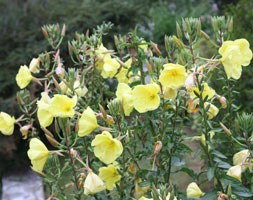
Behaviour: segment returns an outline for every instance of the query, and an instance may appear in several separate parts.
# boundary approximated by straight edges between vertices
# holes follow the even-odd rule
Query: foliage
[[[252,173],[252,114],[238,114],[238,106],[236,106],[234,85],[240,81],[242,65],[247,65],[252,58],[252,52],[249,48],[247,40],[243,39],[227,42],[233,31],[233,18],[213,17],[211,21],[214,33],[211,37],[204,31],[199,18],[185,18],[178,22],[176,28],[177,35],[164,37],[166,53],[162,53],[158,45],[138,36],[136,29],[124,36],[115,35],[114,39],[116,51],[107,49],[103,44],[103,39],[112,27],[112,23],[103,23],[91,32],[75,33],[75,37],[68,41],[68,53],[61,51],[65,44],[66,26],[55,24],[42,26],[42,30],[50,48],[36,56],[28,66],[21,66],[16,79],[21,90],[17,94],[17,99],[22,115],[13,121],[7,113],[0,112],[0,131],[7,136],[15,125],[19,126],[23,138],[31,141],[28,153],[34,171],[43,176],[50,199],[125,199],[189,199],[193,198],[210,199],[249,199],[253,197],[251,177]],[[188,144],[196,141],[200,148],[195,155],[203,161],[200,172],[195,171],[185,165],[185,158],[192,153]],[[194,182],[190,183],[185,191],[179,188],[176,180],[172,179],[172,175],[176,176],[180,172],[186,173]],[[213,55],[209,57],[202,50],[202,45],[212,45]],[[230,78],[230,72],[226,68],[230,61],[233,72],[238,72]],[[206,182],[213,187],[207,189],[201,189]],[[188,129],[194,131],[193,135],[186,135]],[[213,82],[215,76],[219,81],[218,86]],[[41,138],[45,138],[50,145],[45,145]],[[38,92],[32,92],[35,84]]]

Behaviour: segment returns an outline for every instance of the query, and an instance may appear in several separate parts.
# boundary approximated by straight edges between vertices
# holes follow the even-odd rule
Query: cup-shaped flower
[[[133,91],[133,95],[134,99],[133,104],[134,108],[140,113],[145,113],[145,112],[154,110],[158,108],[160,104],[160,98],[158,94],[160,90],[160,88],[157,84],[153,83],[151,84],[143,85],[139,85],[134,88]]]
[[[0,132],[1,132],[5,135],[12,135],[14,130],[15,118],[4,112],[0,112]]]
[[[107,59],[111,59],[111,56],[107,48],[104,47],[102,43],[97,50],[95,52],[97,58],[96,67],[99,71],[102,71],[104,63],[104,60]]]
[[[206,109],[209,105],[209,108],[207,112],[208,118],[210,121],[212,119],[218,114],[219,110],[216,106],[210,103],[206,102],[205,101],[204,106]]]
[[[163,87],[163,95],[164,99],[169,99],[174,100],[176,98],[177,94],[177,89],[170,88],[168,87]]]
[[[243,150],[234,154],[233,159],[233,164],[236,165],[241,165],[242,167],[242,171],[245,171],[247,169],[248,165],[247,159],[249,158],[250,154],[249,150],[248,149],[244,149],[246,150]]]
[[[121,178],[121,177],[118,172],[117,166],[116,166],[113,164],[109,165],[107,167],[103,167],[99,168],[99,177],[105,182],[106,186],[106,187],[108,190],[112,190],[115,186],[115,183],[119,181]]]
[[[160,77],[159,75],[159,80],[163,87],[167,87],[175,89],[177,89],[183,86],[187,77],[187,75],[186,70],[184,66],[177,64],[169,63],[164,65],[164,69],[161,72]]]
[[[39,69],[40,65],[40,59],[38,58],[33,58],[29,65],[29,70],[33,73],[39,73],[40,71],[40,67]]]
[[[75,96],[71,98],[65,95],[61,95],[57,94],[51,99],[50,108],[50,110],[53,116],[56,117],[65,118],[70,117],[70,118],[74,116],[75,112],[74,113],[74,108],[76,105],[77,101],[77,97]]]
[[[241,165],[238,165],[230,167],[227,173],[227,175],[235,178],[240,181],[241,181],[242,168]]]
[[[102,181],[100,177],[91,171],[90,171],[87,176],[84,183],[84,193],[85,195],[94,194],[102,191],[106,189],[105,183]]]
[[[111,134],[107,131],[103,131],[101,134],[97,135],[96,136],[93,140],[91,144],[94,148],[94,153],[97,158],[99,158],[99,160],[106,164],[109,164],[113,162],[121,155],[123,151],[123,147],[120,141],[116,139],[112,138]]]
[[[108,59],[104,59],[104,64],[101,72],[101,76],[106,79],[107,78],[113,78],[114,76],[117,72],[117,71],[120,67],[120,63],[114,58],[110,58]]]
[[[26,65],[22,65],[24,66],[20,66],[20,68],[17,75],[16,74],[16,79],[17,85],[18,85],[20,89],[24,89],[28,84],[29,86],[29,84],[33,78],[32,74],[31,73],[31,72]]]
[[[82,114],[81,118],[79,119],[78,126],[79,127],[78,132],[78,136],[82,137],[87,135],[91,133],[94,130],[99,127],[95,114],[91,108],[89,106]]]
[[[134,98],[132,92],[132,90],[127,84],[123,83],[119,83],[117,89],[116,94],[117,98],[121,101],[123,106],[124,112],[125,115],[128,116],[130,115],[133,109],[133,102]]]
[[[47,127],[52,124],[53,120],[53,116],[50,109],[50,104],[51,100],[47,92],[42,92],[41,95],[42,96],[40,100],[37,103],[38,108],[37,112],[37,116],[41,127]]]
[[[240,79],[242,71],[242,66],[247,66],[249,65],[252,58],[252,52],[249,47],[249,42],[245,39],[238,39],[234,41],[225,41],[222,45],[219,50],[219,52],[222,56],[221,61],[223,65],[228,78]]]
[[[27,153],[32,165],[32,169],[37,172],[42,173],[44,166],[48,158],[50,152],[49,152],[47,148],[40,140],[36,138],[32,138],[30,141],[29,146],[30,147]]]
[[[207,97],[209,100],[213,98],[216,93],[215,90],[210,87],[209,86],[206,82],[204,83],[203,84],[202,99],[205,99]],[[190,91],[190,97],[193,99],[197,97],[196,94],[199,95],[200,95],[200,89],[199,91],[198,87],[194,87],[188,90],[189,93]]]
[[[186,190],[187,198],[199,198],[205,194],[205,192],[204,194],[195,182],[193,182],[188,185]]]

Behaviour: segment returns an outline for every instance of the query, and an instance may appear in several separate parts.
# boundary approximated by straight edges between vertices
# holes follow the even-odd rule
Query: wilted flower
[[[133,101],[134,99],[132,90],[127,84],[123,83],[119,83],[117,89],[116,93],[117,99],[119,99],[122,103],[124,111],[124,114],[127,116],[129,116],[131,113],[133,109]]]
[[[39,64],[40,66],[40,59],[38,58],[33,58],[29,65],[29,70],[33,73],[39,73],[40,69],[39,66],[40,68]]]
[[[160,75],[159,80],[163,87],[167,87],[175,89],[177,89],[183,86],[187,77],[187,75],[185,67],[181,65],[177,64],[170,63],[164,65],[164,70],[162,71]]]
[[[29,125],[24,125],[26,126],[22,126],[20,129],[20,131],[23,137],[23,139],[26,139],[28,135],[29,131],[29,129],[33,126]]]
[[[123,147],[120,141],[116,139],[112,138],[111,134],[107,131],[103,131],[102,134],[96,135],[95,140],[94,138],[91,144],[93,147],[94,145],[94,153],[96,157],[106,164],[109,164],[113,162],[121,155],[123,151]]]
[[[17,85],[21,88],[19,89],[24,89],[28,84],[29,86],[29,84],[33,78],[32,74],[31,73],[31,72],[26,65],[22,65],[24,66],[21,66],[19,70],[17,76],[16,74],[16,79]]]
[[[69,117],[73,117],[75,112],[74,113],[74,108],[76,105],[77,101],[77,97],[75,96],[71,98],[65,95],[61,95],[57,94],[51,99],[50,108],[50,110],[53,116],[56,117],[64,118]]]
[[[97,193],[106,189],[106,187],[103,181],[102,181],[100,177],[91,171],[90,170],[85,180],[84,185],[84,194],[86,195],[93,194]]]
[[[119,181],[121,178],[121,176],[119,175],[117,167],[113,164],[110,165],[106,167],[103,167],[99,168],[99,177],[105,182],[106,186],[106,187],[108,190],[112,190],[115,186],[115,183]]]
[[[36,138],[32,138],[30,141],[30,147],[27,153],[32,165],[32,169],[37,172],[42,173],[42,171],[50,153],[46,147],[40,140]]]
[[[79,127],[78,132],[78,136],[82,137],[89,134],[94,130],[99,127],[95,114],[91,108],[89,106],[82,114],[81,118],[79,119],[78,126]]]
[[[247,66],[249,65],[252,58],[252,52],[249,47],[249,42],[245,39],[238,39],[234,41],[225,41],[222,45],[219,50],[219,52],[222,56],[221,61],[223,65],[228,78],[240,79],[242,71],[242,66]]]
[[[10,115],[4,112],[0,112],[0,132],[1,132],[5,135],[12,135],[14,130],[15,118],[10,116]]]
[[[145,113],[145,112],[154,110],[158,108],[160,104],[160,98],[158,94],[160,90],[160,88],[157,84],[153,83],[154,84],[140,85],[136,86],[133,90],[133,95],[134,99],[133,104],[134,108],[140,113]]]
[[[199,198],[205,194],[205,192],[204,194],[195,182],[193,182],[189,184],[186,190],[187,198]]]

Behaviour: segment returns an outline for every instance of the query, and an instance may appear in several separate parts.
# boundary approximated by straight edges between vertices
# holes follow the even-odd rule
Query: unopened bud
[[[66,30],[66,25],[64,24],[62,28],[61,35],[61,36],[65,36]]]
[[[28,135],[29,131],[29,129],[33,126],[29,125],[24,125],[26,126],[22,126],[20,129],[20,131],[24,139],[26,139]]]
[[[228,32],[231,33],[233,32],[233,17],[230,17],[230,19],[228,25]]]
[[[152,42],[151,43],[151,47],[153,50],[158,56],[161,55],[161,51],[159,50],[158,45]]]
[[[76,158],[78,155],[77,151],[72,148],[70,150],[70,155],[74,158]]]
[[[227,101],[225,97],[223,96],[219,96],[219,98],[218,98],[220,103],[221,103],[222,108],[226,108],[227,106]]]
[[[210,38],[207,33],[202,30],[201,31],[201,35],[207,40],[211,39]]]
[[[232,134],[230,130],[221,122],[220,123],[220,124],[224,131],[228,136],[231,136]]]
[[[62,63],[58,64],[58,65],[55,70],[56,74],[60,77],[63,78],[65,75],[65,70],[62,66]]]
[[[156,143],[155,141],[154,150],[154,154],[159,154],[160,150],[161,152],[162,146],[162,142],[161,141],[157,141]]]
[[[180,26],[178,22],[176,22],[176,26],[177,36],[180,38],[182,38],[182,32]]]
[[[29,70],[33,73],[39,73],[40,69],[39,70],[40,60],[39,58],[33,58],[29,65]]]
[[[173,40],[177,46],[181,49],[183,49],[184,48],[183,43],[179,40],[181,39],[178,39],[174,34],[173,36]]]
[[[48,33],[45,26],[44,26],[40,29],[42,29],[42,32],[45,38],[47,39],[48,37]]]

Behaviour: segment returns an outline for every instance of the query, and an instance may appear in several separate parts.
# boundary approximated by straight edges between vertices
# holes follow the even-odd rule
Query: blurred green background
[[[95,0],[11,0],[0,0],[0,88],[0,111],[4,111],[12,114],[18,114],[18,110],[15,104],[15,94],[18,89],[15,82],[15,77],[20,65],[29,64],[30,60],[48,48],[47,43],[44,39],[40,29],[42,25],[55,23],[66,24],[67,28],[67,35],[64,42],[65,46],[62,52],[67,52],[67,42],[68,38],[73,38],[75,32],[86,32],[87,28],[91,30],[104,21],[110,21],[115,25],[110,35],[106,37],[104,43],[108,44],[113,42],[113,34],[125,34],[136,27],[138,28],[138,33],[147,40],[151,40],[160,45],[163,45],[164,34],[169,35],[175,34],[175,23],[183,17],[199,17],[203,24],[203,28],[207,33],[211,34],[211,30],[210,17],[218,15],[234,16],[234,33],[233,38],[239,38],[243,37],[249,40],[252,48],[253,44],[253,0],[247,0],[166,0]],[[24,161],[27,145],[21,138],[18,129],[14,136],[8,137],[0,136],[0,157],[1,161],[0,170],[0,177],[9,170],[19,169],[28,164]],[[252,111],[253,105],[253,70],[252,66],[244,67],[243,76],[238,82],[237,89],[241,93],[239,101],[242,105],[242,109],[248,111]]]

